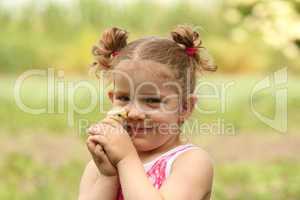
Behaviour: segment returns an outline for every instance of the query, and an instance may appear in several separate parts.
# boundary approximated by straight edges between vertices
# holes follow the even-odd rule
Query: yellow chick
[[[107,113],[107,117],[106,117],[100,122],[108,123],[114,126],[117,122],[118,123],[124,126],[127,118],[128,116],[128,111],[122,108],[114,108]]]

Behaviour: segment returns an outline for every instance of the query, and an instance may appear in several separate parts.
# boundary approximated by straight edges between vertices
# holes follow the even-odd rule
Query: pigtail
[[[92,54],[94,57],[94,61],[92,65],[92,68],[96,69],[96,71],[106,70],[105,71],[112,69],[112,62],[115,56],[117,56],[122,49],[127,45],[128,32],[125,30],[116,27],[112,27],[105,30],[102,35],[99,41],[96,45],[93,46],[92,50]]]
[[[192,62],[198,71],[206,70],[207,71],[216,71],[218,67],[214,64],[213,60],[208,53],[206,49],[202,45],[202,41],[201,41],[199,33],[189,25],[179,25],[171,32],[171,36],[172,40],[176,42],[186,53],[192,60]]]

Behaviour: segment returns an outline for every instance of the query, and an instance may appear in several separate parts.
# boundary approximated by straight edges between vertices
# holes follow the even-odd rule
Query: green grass
[[[51,200],[76,199],[78,194],[79,181],[85,165],[82,161],[75,160],[71,160],[62,165],[54,167],[48,163],[43,163],[35,161],[31,156],[23,153],[11,153],[2,157],[2,161],[0,165],[0,173],[1,177],[0,184],[0,199],[15,200],[30,200],[47,199]],[[227,200],[225,199],[236,200],[252,199],[261,200],[283,200],[281,199],[296,200],[300,195],[300,189],[299,187],[300,177],[299,173],[300,167],[299,163],[288,161],[260,162],[253,162],[217,164],[215,168],[215,174],[213,194],[213,199]]]
[[[291,200],[295,200],[299,197],[300,193],[299,183],[300,179],[299,171],[300,169],[299,163],[286,160],[284,161],[265,162],[257,163],[253,162],[237,163],[229,163],[222,165],[216,166],[216,173],[214,189],[214,199],[228,199],[241,200],[245,199],[268,200],[281,200],[286,199]]]
[[[11,153],[6,155],[4,157],[0,165],[0,173],[1,177],[0,184],[0,199],[15,200],[21,199],[24,200],[47,199],[51,200],[66,199],[76,199],[77,197],[80,177],[84,168],[84,164],[77,161],[69,161],[64,166],[54,167],[49,163],[41,163],[36,161],[29,155],[22,153]]]

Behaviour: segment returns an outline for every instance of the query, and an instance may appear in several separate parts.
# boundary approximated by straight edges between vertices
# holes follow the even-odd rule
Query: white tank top
[[[199,147],[193,144],[185,144],[176,147],[164,153],[153,160],[144,164],[144,169],[148,176],[152,181],[155,186],[155,182],[160,182],[162,183],[158,183],[156,187],[160,187],[160,186],[165,179],[170,175],[172,167],[172,165],[176,158],[181,154],[191,149],[197,149],[201,147]],[[157,180],[157,179],[161,179],[162,180]]]

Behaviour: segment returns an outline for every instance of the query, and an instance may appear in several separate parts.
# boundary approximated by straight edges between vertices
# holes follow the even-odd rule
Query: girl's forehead
[[[169,90],[178,89],[179,85],[174,77],[174,73],[165,65],[153,61],[147,60],[124,60],[118,64],[115,68],[113,72],[114,76],[114,86],[116,90],[126,91],[137,90],[141,92],[154,92],[158,90],[165,90],[165,92],[170,92]]]

